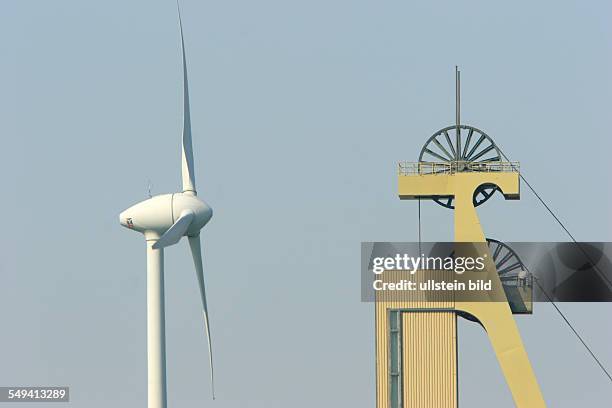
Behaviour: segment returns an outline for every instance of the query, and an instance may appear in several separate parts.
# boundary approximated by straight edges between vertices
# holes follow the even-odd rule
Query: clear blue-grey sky
[[[462,68],[462,120],[486,131],[512,158],[580,240],[612,241],[609,185],[611,140],[609,118],[612,97],[611,8],[609,2],[527,1],[504,2],[470,1],[403,2],[399,1],[181,1],[191,85],[194,144],[198,190],[216,211],[203,236],[217,379],[217,401],[211,402],[206,351],[197,286],[186,242],[166,250],[168,382],[170,406],[261,407],[374,406],[374,305],[360,303],[359,242],[416,240],[416,202],[400,202],[396,194],[396,161],[417,159],[422,145],[435,130],[454,122],[454,65]],[[176,9],[173,0],[44,1],[12,0],[0,5],[0,118],[3,233],[0,237],[0,362],[0,385],[70,385],[73,407],[143,407],[146,401],[145,248],[143,237],[120,227],[118,212],[147,197],[148,179],[154,194],[177,191],[180,181],[181,75]],[[612,398],[612,386],[548,304],[536,304],[535,315],[516,318],[547,402],[553,407],[608,406]],[[513,406],[485,333],[476,324],[460,324],[460,400],[463,407]],[[524,187],[522,201],[491,200],[479,209],[486,234],[503,241],[564,241],[567,237]],[[563,309],[608,367],[612,367],[610,304],[562,304]],[[446,240],[452,236],[451,212],[429,202],[423,208],[424,240]]]

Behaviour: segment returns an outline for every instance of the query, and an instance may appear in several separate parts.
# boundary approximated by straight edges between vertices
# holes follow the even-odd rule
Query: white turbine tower
[[[212,209],[196,195],[189,102],[187,71],[180,7],[178,13],[181,41],[184,97],[183,106],[182,162],[182,177],[183,191],[179,193],[158,195],[134,205],[120,214],[120,223],[124,226],[144,234],[147,246],[147,352],[148,374],[148,408],[167,408],[166,387],[165,324],[164,289],[163,248],[176,244],[183,236],[187,235],[194,263],[202,301],[204,322],[208,343],[212,395],[214,400],[214,384],[212,350],[199,234],[201,229],[212,218]]]

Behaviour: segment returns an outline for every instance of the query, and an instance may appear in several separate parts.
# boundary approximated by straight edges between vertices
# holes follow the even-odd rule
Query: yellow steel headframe
[[[376,307],[377,389],[377,407],[457,407],[457,333],[456,319],[459,312],[468,313],[480,322],[488,335],[516,405],[520,407],[545,407],[545,403],[509,306],[507,302],[457,301],[453,298],[424,302],[413,297],[388,297],[377,298]],[[454,171],[451,164],[430,172],[422,171],[421,163],[415,163],[416,171],[410,172],[400,169],[398,185],[400,199],[412,199],[453,196],[454,200],[454,232],[456,242],[474,243],[478,251],[488,251],[485,237],[473,201],[474,194],[482,185],[496,185],[506,199],[519,199],[520,191],[518,165],[486,164],[473,171]],[[501,291],[501,282],[494,265],[489,265],[486,278],[491,280],[496,290]],[[398,347],[402,359],[401,372],[394,374],[393,347]],[[400,320],[397,329],[392,328],[395,317]],[[402,381],[393,383],[398,374]],[[427,279],[427,274],[423,273],[420,279]],[[400,334],[394,341],[394,333]]]

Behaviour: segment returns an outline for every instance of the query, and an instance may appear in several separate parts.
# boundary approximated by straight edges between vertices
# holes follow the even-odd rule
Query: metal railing
[[[520,167],[519,162],[398,162],[398,175],[405,175],[449,174],[460,172],[520,172]]]

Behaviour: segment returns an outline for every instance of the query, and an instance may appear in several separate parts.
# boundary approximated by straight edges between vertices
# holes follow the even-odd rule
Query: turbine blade
[[[190,113],[190,107],[188,86],[187,67],[185,52],[182,23],[179,4],[177,0],[177,5],[181,42],[183,77],[183,122],[182,145],[182,178],[183,192],[191,192],[196,195],[195,183],[194,165]]]
[[[204,322],[208,345],[209,357],[212,398],[215,399],[214,386],[214,372],[213,365],[212,344],[210,332],[210,327],[207,304],[205,290],[205,285],[203,271],[201,247],[199,234],[195,236],[189,236],[188,238],[196,271],[201,296],[203,311]]]
[[[162,248],[176,244],[187,231],[195,215],[193,211],[189,210],[185,210],[175,222],[159,239],[152,247],[156,249]]]

